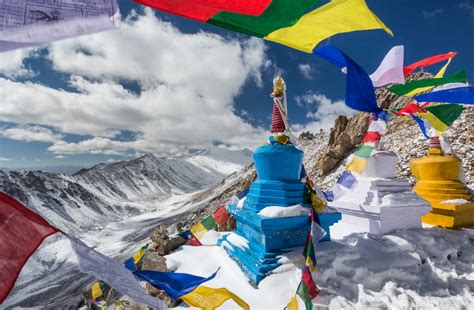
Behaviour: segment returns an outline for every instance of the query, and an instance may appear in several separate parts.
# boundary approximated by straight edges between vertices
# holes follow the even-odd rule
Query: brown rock
[[[168,239],[168,234],[166,226],[162,224],[160,224],[154,229],[150,237],[150,239],[154,242],[158,243],[162,240],[164,240]]]
[[[187,243],[187,240],[179,236],[170,239],[162,240],[158,243],[157,241],[156,251],[157,251],[159,255],[166,255],[175,250],[181,246]]]
[[[157,252],[147,251],[144,256],[142,261],[142,265],[141,269],[143,270],[160,271],[169,271],[166,264],[166,258],[158,254]]]
[[[350,119],[343,115],[339,116],[335,121],[335,124],[330,133],[328,144],[318,161],[318,165],[322,175],[326,175],[339,166],[339,165],[348,155],[362,140],[368,125],[368,117],[367,113],[359,113]]]
[[[165,302],[168,307],[172,308],[177,306],[181,303],[181,299],[174,299],[171,297],[165,292],[157,289],[150,284],[146,282],[146,287],[147,293],[155,297],[157,297],[161,299]]]

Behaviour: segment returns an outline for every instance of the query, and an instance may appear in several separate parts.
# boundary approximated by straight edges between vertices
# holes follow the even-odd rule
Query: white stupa
[[[421,217],[431,211],[431,207],[429,203],[417,195],[412,189],[408,181],[404,179],[395,179],[394,175],[398,158],[396,154],[390,151],[378,150],[380,144],[376,142],[376,146],[368,158],[364,159],[364,168],[357,172],[346,172],[345,180],[339,180],[335,190],[335,200],[329,204],[343,214],[339,225],[350,225],[358,232],[362,231],[377,235],[385,234],[397,229],[414,229],[422,227]]]

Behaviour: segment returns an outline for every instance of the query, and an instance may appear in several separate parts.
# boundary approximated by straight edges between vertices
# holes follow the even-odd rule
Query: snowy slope
[[[455,231],[431,227],[420,230],[402,230],[386,235],[379,239],[372,239],[367,234],[348,231],[343,225],[335,225],[333,232],[335,237],[332,242],[320,243],[316,249],[318,269],[314,275],[316,282],[321,289],[321,293],[313,302],[315,306],[334,309],[471,309],[474,304],[474,230]],[[226,253],[222,248],[216,246],[216,240],[220,233],[210,231],[204,237],[205,247],[184,246],[179,250],[167,256],[167,266],[175,271],[207,276],[220,267],[222,268],[214,279],[205,284],[210,287],[226,287],[248,303],[251,309],[283,309],[296,290],[301,276],[300,271],[304,263],[301,247],[281,256],[290,263],[283,268],[278,268],[260,283],[258,289],[253,287],[238,266]],[[218,309],[236,309],[236,305],[231,300]],[[182,303],[177,309],[187,309]],[[206,261],[206,264],[196,264],[200,261]],[[300,310],[304,308],[300,300]]]
[[[228,172],[243,167],[244,160],[250,160],[247,153],[228,151],[226,153],[209,151],[205,154],[196,155],[196,160],[192,156],[185,158],[158,158],[151,154],[132,160],[106,164],[100,164],[88,169],[83,169],[73,175],[66,175],[37,171],[6,172],[0,171],[0,189],[15,197],[50,221],[54,225],[66,231],[83,231],[133,215],[137,215],[157,208],[162,200],[167,199],[174,195],[180,195],[200,190],[218,182],[224,178]],[[214,169],[206,168],[203,162],[213,163]],[[225,158],[227,153],[230,159]]]
[[[200,151],[185,159],[191,163],[211,173],[216,172],[222,173],[228,175],[237,171],[252,162],[252,153],[249,149],[233,151],[219,147],[214,147]]]

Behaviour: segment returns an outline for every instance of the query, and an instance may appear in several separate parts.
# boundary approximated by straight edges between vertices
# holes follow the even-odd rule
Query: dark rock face
[[[335,169],[362,140],[364,134],[367,129],[368,123],[368,114],[359,113],[349,119],[345,115],[340,115],[335,121],[334,127],[330,131],[328,144],[318,160],[318,165],[322,175],[326,175]]]

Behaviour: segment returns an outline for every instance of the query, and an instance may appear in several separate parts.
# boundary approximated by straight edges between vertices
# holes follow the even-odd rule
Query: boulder
[[[166,264],[166,258],[160,255],[157,252],[147,251],[144,256],[143,256],[141,269],[143,270],[160,271],[169,271]]]

